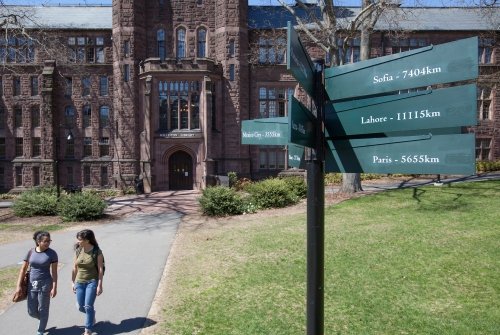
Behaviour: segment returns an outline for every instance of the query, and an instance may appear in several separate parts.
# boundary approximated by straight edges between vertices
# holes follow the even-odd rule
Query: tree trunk
[[[343,173],[342,178],[342,184],[340,192],[345,193],[353,193],[357,192],[362,191],[361,181],[361,177],[359,173]],[[368,60],[370,57],[370,33],[368,25],[364,23],[361,28],[360,49],[360,61]],[[363,0],[363,8],[370,5],[370,0]]]

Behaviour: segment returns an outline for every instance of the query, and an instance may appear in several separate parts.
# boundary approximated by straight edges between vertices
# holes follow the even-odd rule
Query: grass
[[[10,301],[14,293],[16,287],[16,283],[19,272],[20,266],[11,266],[13,267],[0,268],[0,301]],[[0,310],[1,312],[1,307]]]
[[[500,334],[500,231],[499,180],[438,187],[432,186],[390,191],[352,199],[325,209],[325,334],[464,334]],[[168,289],[170,293],[163,315],[165,320],[157,334],[224,334],[228,335],[271,334],[305,334],[305,282],[306,278],[305,249],[305,213],[245,222],[211,230],[203,237],[194,234],[189,242],[183,245],[182,256],[172,264],[173,277]]]

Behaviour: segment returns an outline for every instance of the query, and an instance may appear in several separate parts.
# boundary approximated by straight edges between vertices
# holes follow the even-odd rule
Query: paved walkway
[[[198,212],[197,198],[200,193],[193,191],[182,191],[178,192],[161,192],[135,197],[124,197],[111,199],[107,213],[124,214],[123,218],[111,224],[92,226],[105,256],[106,269],[103,294],[98,298],[95,305],[97,321],[94,332],[99,335],[128,334],[139,334],[144,324],[153,322],[147,318],[154,297],[179,224],[184,215]],[[57,297],[52,300],[47,331],[49,335],[79,335],[83,333],[84,315],[78,312],[75,306],[75,297],[71,290],[70,278],[74,242],[76,230],[52,233],[52,246],[59,254],[60,265]],[[18,335],[36,334],[37,321],[28,316],[26,310],[26,302],[11,305],[0,317],[1,334]],[[0,267],[14,265],[20,261],[29,248],[33,246],[33,241],[21,241],[0,246]]]

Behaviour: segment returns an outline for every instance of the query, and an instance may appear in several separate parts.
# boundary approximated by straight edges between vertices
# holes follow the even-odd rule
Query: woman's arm
[[[76,260],[76,255],[74,258],[72,273],[71,279],[72,283],[72,289],[74,293],[76,293],[75,282],[75,281],[77,274],[78,270]]]
[[[57,290],[58,272],[58,262],[55,262],[51,264],[51,269],[52,283],[51,298],[54,298],[57,294]]]
[[[103,285],[104,265],[104,258],[102,254],[103,253],[99,254],[97,258],[98,272],[98,278],[97,295],[100,295],[103,291]]]
[[[20,269],[17,281],[16,290],[17,293],[20,293],[21,289],[21,284],[28,268],[28,262],[26,261],[24,261],[22,266]]]

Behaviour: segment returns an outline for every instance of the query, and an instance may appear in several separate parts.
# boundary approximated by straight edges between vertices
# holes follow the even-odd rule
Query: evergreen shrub
[[[238,215],[244,213],[245,206],[245,202],[241,196],[233,189],[222,186],[214,186],[212,187],[208,187],[204,189],[202,195],[199,200],[203,213],[210,216],[215,216]]]
[[[297,203],[300,199],[283,179],[272,178],[260,181],[256,183],[249,184],[245,189],[251,196],[258,208],[279,208],[289,206]]]
[[[57,204],[58,206],[56,187],[37,187],[26,191],[21,194],[14,203],[12,208],[15,215],[19,217],[46,216],[52,216],[57,215]]]
[[[281,178],[289,188],[292,193],[300,199],[306,198],[307,196],[307,185],[303,177],[299,176],[288,176],[286,177],[281,177]]]
[[[60,198],[58,209],[58,213],[61,217],[63,221],[78,221],[95,220],[103,216],[107,205],[105,201],[98,195],[88,192],[82,192],[80,193],[76,193],[66,196]]]

